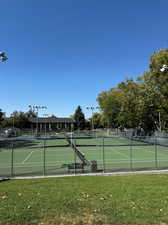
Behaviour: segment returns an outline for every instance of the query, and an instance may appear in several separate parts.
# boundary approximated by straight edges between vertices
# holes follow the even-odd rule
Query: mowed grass
[[[0,225],[36,225],[68,225],[72,224],[77,225],[94,225],[98,224],[127,225],[146,225],[153,224],[162,225],[168,224],[168,174],[162,174],[158,175],[137,175],[109,177],[103,176],[81,177],[52,178],[25,180],[13,180],[0,183]]]

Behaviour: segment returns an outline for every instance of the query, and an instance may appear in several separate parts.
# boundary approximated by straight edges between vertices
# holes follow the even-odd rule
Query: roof
[[[47,118],[43,117],[38,117],[38,124],[39,123],[75,123],[74,119],[70,118],[63,118],[51,117]],[[37,122],[37,118],[29,118],[29,122],[34,123],[36,123]]]

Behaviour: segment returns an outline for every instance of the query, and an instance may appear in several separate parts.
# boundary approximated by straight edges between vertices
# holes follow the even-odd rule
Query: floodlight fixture
[[[96,109],[100,109],[100,107],[96,106],[98,107],[89,106],[91,107],[87,106],[89,107],[86,107],[86,109],[91,110],[92,110],[92,111]]]
[[[5,54],[5,52],[0,52],[0,61],[5,62],[7,59],[8,61],[8,58]]]
[[[161,69],[159,70],[162,72],[164,72],[168,70],[168,65],[164,64],[163,64]]]
[[[34,109],[38,111],[40,109],[47,109],[47,106],[43,106],[33,105],[34,106],[29,105],[29,107]]]

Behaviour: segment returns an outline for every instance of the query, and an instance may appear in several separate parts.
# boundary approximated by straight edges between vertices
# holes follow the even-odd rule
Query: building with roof
[[[39,131],[45,130],[47,131],[56,130],[54,131],[66,130],[68,131],[73,130],[75,122],[75,120],[71,118],[64,118],[50,117],[44,118],[46,117],[31,117],[30,119],[29,117],[30,127],[33,131],[35,129]]]

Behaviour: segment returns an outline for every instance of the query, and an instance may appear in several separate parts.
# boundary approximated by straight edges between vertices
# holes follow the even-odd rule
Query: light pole
[[[11,116],[12,120],[12,125],[14,130],[14,114],[12,112]]]
[[[13,121],[13,130],[14,128],[14,116],[12,117]]]
[[[32,110],[33,108],[33,111],[37,111],[36,114],[37,115],[36,122],[36,137],[38,134],[38,113],[39,109],[47,109],[47,107],[46,106],[42,106],[32,105],[34,106],[30,105],[29,104],[29,108]]]
[[[93,117],[93,113],[95,109],[100,109],[100,107],[96,107],[90,106],[91,107],[86,107],[87,110],[91,110],[92,112],[92,121],[91,119],[92,127],[92,131],[94,131],[94,124]]]
[[[45,116],[47,118],[52,115],[48,114],[43,114],[43,116]],[[46,135],[46,120],[45,122],[45,137]]]

